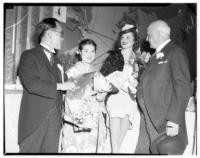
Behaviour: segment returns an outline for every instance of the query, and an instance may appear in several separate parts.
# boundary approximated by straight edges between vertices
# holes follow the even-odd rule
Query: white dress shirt
[[[156,52],[160,52],[163,48],[165,46],[172,40],[170,39],[169,39],[165,41],[156,48]]]
[[[55,53],[55,50],[54,49],[52,50],[47,46],[45,44],[41,43],[39,44],[48,50],[53,53]],[[44,52],[46,55],[49,61],[50,61],[51,55],[50,53],[44,50]]]

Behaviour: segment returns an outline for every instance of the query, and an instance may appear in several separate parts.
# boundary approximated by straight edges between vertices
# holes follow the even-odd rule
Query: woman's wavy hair
[[[116,50],[116,51],[111,50],[111,51],[106,52],[109,54],[108,56],[103,63],[100,69],[101,74],[105,76],[106,76],[115,71],[122,71],[124,66],[124,60],[122,55],[120,51]]]
[[[139,40],[138,29],[137,29],[136,25],[131,23],[131,25],[134,25],[135,27],[132,28],[127,31],[120,31],[118,40],[116,42],[114,45],[114,50],[108,51],[108,56],[103,63],[100,69],[100,72],[105,76],[106,76],[115,71],[122,71],[124,66],[124,59],[121,53],[121,46],[120,42],[121,36],[125,33],[132,32],[134,37],[135,42],[134,43],[133,48],[133,52],[137,53],[137,51],[139,48]],[[128,23],[124,23],[123,27],[125,24],[129,24]]]

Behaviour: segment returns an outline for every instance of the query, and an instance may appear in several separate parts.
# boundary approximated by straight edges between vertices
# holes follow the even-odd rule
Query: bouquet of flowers
[[[79,106],[82,107],[74,111],[70,111],[70,113],[66,114],[64,117],[65,121],[73,125],[74,131],[75,132],[88,132],[92,129],[90,128],[96,127],[98,123],[98,105],[95,105],[95,102],[93,102],[90,100],[85,99],[82,105]],[[97,108],[95,108],[96,106]]]
[[[70,79],[68,80],[73,80],[74,83],[75,81],[76,87],[79,87],[73,91],[71,91],[67,92],[67,97],[72,100],[79,99],[83,98],[86,94],[88,90],[89,91],[92,86],[91,85],[93,84],[93,80],[94,72],[89,72],[91,73],[87,73],[80,76],[75,79]]]

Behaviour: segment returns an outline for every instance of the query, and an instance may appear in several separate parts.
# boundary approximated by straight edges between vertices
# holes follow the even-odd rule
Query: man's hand
[[[78,88],[78,86],[77,88],[74,82],[65,82],[63,83],[57,83],[57,90],[64,90],[62,91],[68,90],[72,91]]]
[[[167,121],[166,128],[166,132],[167,136],[172,136],[170,137],[178,135],[179,129],[179,124],[173,123],[175,122]]]

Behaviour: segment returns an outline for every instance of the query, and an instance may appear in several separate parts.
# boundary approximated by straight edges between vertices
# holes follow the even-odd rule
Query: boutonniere
[[[57,64],[57,66],[61,73],[62,79],[62,84],[64,81],[64,70],[62,66],[60,65],[62,64]]]
[[[162,59],[164,57],[164,53],[163,52],[159,52],[157,53],[156,54],[156,59]]]

